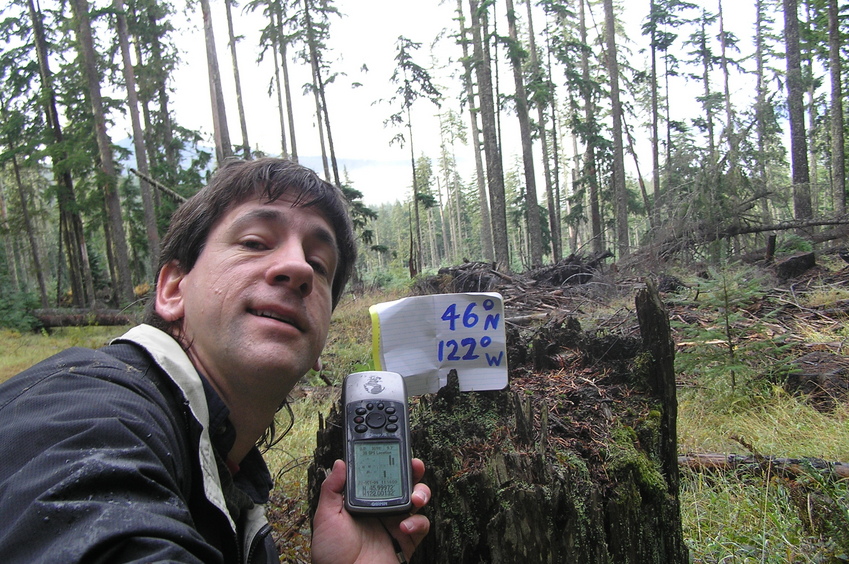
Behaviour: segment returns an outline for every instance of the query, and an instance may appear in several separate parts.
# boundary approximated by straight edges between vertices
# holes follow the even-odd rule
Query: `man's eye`
[[[252,239],[247,240],[243,240],[241,244],[245,247],[249,249],[256,250],[263,250],[267,248],[261,241]]]
[[[321,262],[317,261],[309,261],[310,265],[317,274],[324,276],[328,275],[328,270]]]

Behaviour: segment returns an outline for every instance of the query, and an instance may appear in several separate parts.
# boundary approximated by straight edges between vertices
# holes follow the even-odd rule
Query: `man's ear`
[[[155,303],[155,310],[165,321],[170,322],[176,321],[184,317],[184,305],[181,284],[185,274],[180,267],[176,260],[172,260],[161,268],[157,281]]]

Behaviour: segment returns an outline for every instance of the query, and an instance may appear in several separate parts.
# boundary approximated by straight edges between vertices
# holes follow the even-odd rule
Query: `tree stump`
[[[688,552],[683,540],[678,495],[674,354],[667,316],[652,282],[636,299],[642,338],[626,335],[598,335],[580,332],[578,320],[552,317],[543,327],[513,328],[508,332],[510,384],[507,390],[490,392],[459,392],[455,377],[440,392],[411,400],[413,454],[426,462],[425,482],[432,488],[433,498],[426,510],[433,526],[411,561],[417,563],[617,563],[688,563]],[[311,501],[314,509],[323,473],[342,452],[341,418],[335,408],[318,431],[318,445],[310,472]],[[551,360],[541,363],[538,351],[528,352],[531,344],[540,349],[542,336],[548,339],[545,354]]]

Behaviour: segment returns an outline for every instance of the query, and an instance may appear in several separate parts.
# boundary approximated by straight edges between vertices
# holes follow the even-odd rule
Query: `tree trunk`
[[[169,101],[167,81],[168,77],[165,72],[158,72],[154,79],[155,87],[151,89],[157,91],[158,105],[156,112],[158,116],[158,133],[160,137],[156,143],[150,143],[147,148],[151,156],[148,160],[150,164],[161,162],[162,156],[155,152],[155,145],[159,146],[164,153],[166,175],[165,173],[162,179],[174,183],[179,164],[179,150],[173,141],[173,126],[168,106]],[[151,56],[151,66],[156,69],[163,69],[167,66],[163,58],[160,37],[156,37],[150,42]],[[156,27],[156,15],[150,15],[148,18],[150,27]],[[153,128],[148,128],[148,135],[153,136],[154,132]],[[154,201],[158,203],[158,192],[154,192]],[[136,46],[141,44],[137,37]]]
[[[837,479],[849,479],[849,464],[841,462],[828,462],[821,459],[811,458],[779,458],[772,456],[723,454],[717,453],[704,453],[700,454],[691,454],[678,457],[679,466],[686,468],[692,471],[733,473],[738,475],[744,472],[757,476],[768,475],[779,475],[793,479],[793,478],[809,476],[812,469],[817,470]]]
[[[579,0],[579,20],[581,43],[581,66],[583,90],[584,115],[586,126],[590,131],[590,136],[587,140],[584,160],[583,175],[589,185],[588,195],[589,199],[592,246],[594,254],[600,254],[604,246],[604,241],[601,222],[601,213],[597,164],[594,135],[596,135],[595,105],[593,101],[589,67],[589,46],[587,42],[587,33],[585,11],[587,0]]]
[[[274,70],[274,75],[275,87],[277,95],[277,104],[279,121],[281,136],[281,155],[284,159],[289,157],[287,142],[286,124],[284,116],[285,114],[285,107],[283,103],[283,98],[281,86],[279,59],[277,44],[273,42],[272,46]]]
[[[552,262],[557,263],[562,259],[562,238],[559,217],[559,197],[556,198],[551,169],[545,109],[547,100],[536,100],[538,125],[537,129],[540,141],[548,210],[549,227],[552,245]],[[530,63],[535,75],[542,77],[542,70],[538,59],[532,15],[533,9],[533,3],[529,0],[525,0],[527,10]],[[550,99],[554,99],[553,82],[551,88]]]
[[[26,191],[21,177],[20,170],[13,148],[11,159],[12,165],[21,205],[21,211],[32,255],[33,265],[37,279],[41,306],[44,308],[48,307],[49,303],[44,275],[36,237],[29,210],[29,206],[26,195]],[[3,215],[5,223],[5,203],[4,205]]]
[[[843,44],[839,24],[839,13],[837,0],[828,0],[829,29],[829,60],[831,84],[831,100],[832,172],[831,172],[834,207],[840,215],[846,214],[847,210],[844,133],[844,118],[842,98],[842,63],[840,51]]]
[[[433,208],[426,209],[426,219],[428,231],[428,242],[430,249],[430,261],[432,267],[438,267],[440,263],[440,252],[436,235],[436,230],[433,215]]]
[[[422,272],[423,266],[423,257],[421,235],[421,227],[419,201],[419,197],[420,191],[419,187],[417,169],[415,159],[410,107],[406,106],[407,120],[407,126],[409,134],[409,139],[412,179],[412,213],[414,224],[414,233],[411,234],[415,241],[415,249],[410,258],[411,261],[415,260],[415,271],[417,274]]]
[[[290,158],[287,139],[286,124],[285,116],[287,107],[283,101],[283,83],[281,80],[281,67],[285,68],[286,62],[284,53],[285,49],[284,44],[286,40],[282,31],[282,14],[278,11],[274,11],[270,16],[272,20],[275,31],[275,38],[271,40],[271,45],[273,54],[274,74],[275,87],[277,92],[277,101],[281,138],[281,156],[286,159]],[[288,94],[288,85],[286,85],[287,91],[287,102],[290,102]],[[291,107],[289,104],[289,116],[291,121]],[[292,158],[297,163],[297,157]]]
[[[652,165],[653,203],[652,212],[654,216],[653,225],[659,225],[660,219],[660,170],[659,147],[659,114],[657,64],[658,38],[657,21],[652,21],[650,52],[651,65],[650,84],[651,108],[651,139]],[[656,0],[650,0],[650,18],[654,18],[656,6]]]
[[[324,110],[322,104],[322,96],[320,80],[320,74],[318,54],[315,43],[314,31],[311,22],[308,0],[303,0],[303,10],[305,22],[306,40],[307,48],[309,55],[309,61],[311,69],[311,88],[314,96],[316,125],[318,130],[325,179],[330,182],[335,180],[338,186],[338,173],[331,177],[324,127]]]
[[[242,94],[242,90],[236,48],[236,37],[234,33],[231,4],[233,0],[224,0],[228,28],[229,46],[232,62],[236,93],[236,98],[242,136],[243,159],[251,159],[251,150],[249,140]]]
[[[226,110],[214,35],[209,0],[199,0],[202,12],[208,69],[208,74],[212,112],[213,128],[217,164],[221,166],[225,159],[233,155],[226,115]]]
[[[817,146],[816,137],[818,117],[817,106],[815,100],[815,91],[817,87],[814,80],[807,78],[815,76],[814,64],[813,60],[814,56],[813,49],[806,45],[801,54],[804,67],[802,71],[803,80],[806,86],[807,102],[805,106],[808,115],[806,139],[810,140],[808,144],[809,184],[809,191],[811,199],[811,210],[819,209],[820,194],[819,181],[819,160],[817,156]],[[810,2],[803,2],[806,17],[805,26],[808,30],[813,30],[811,11],[812,7]]]
[[[94,303],[94,289],[85,236],[76,200],[73,179],[67,167],[62,164],[68,157],[64,145],[64,138],[58,114],[52,76],[49,66],[47,46],[40,12],[36,10],[33,0],[27,0],[39,66],[39,72],[42,84],[44,110],[52,143],[58,150],[51,151],[53,166],[58,178],[57,197],[60,214],[60,240],[64,242],[68,261],[73,304],[78,307]],[[57,283],[57,295],[61,290],[61,283]]]
[[[478,203],[481,219],[481,243],[483,258],[489,262],[494,260],[493,240],[489,206],[486,190],[486,182],[480,145],[481,134],[478,125],[479,106],[475,101],[474,95],[472,69],[472,62],[469,55],[468,48],[467,31],[464,24],[465,20],[463,15],[462,0],[457,0],[457,10],[460,29],[460,40],[463,54],[464,82],[467,101],[470,115],[471,143],[475,160]]]
[[[812,206],[808,162],[806,132],[804,122],[803,81],[802,77],[798,15],[797,10],[797,0],[783,0],[787,75],[786,80],[788,97],[787,99],[790,125],[791,159],[794,211],[794,218],[799,220],[812,218]]]
[[[516,17],[513,0],[506,0],[507,11],[508,31],[511,43],[508,49],[514,78],[516,114],[519,122],[525,187],[525,198],[528,233],[530,262],[532,267],[542,266],[542,241],[539,214],[533,151],[531,136],[531,128],[526,90],[524,83],[522,60],[520,56],[521,45],[519,41],[516,23]]]
[[[472,24],[473,48],[476,74],[479,91],[484,145],[489,193],[495,261],[499,269],[507,271],[510,267],[503,166],[496,122],[496,113],[490,62],[484,51],[480,10],[478,0],[469,0]]]
[[[131,59],[128,29],[123,0],[113,0],[117,18],[117,28],[123,63],[122,69],[126,85],[133,135],[134,151],[139,171],[144,175],[149,175],[149,170],[145,143],[139,115],[139,102],[134,71]],[[160,243],[154,203],[151,187],[144,177],[140,177],[139,181],[142,201],[145,225],[148,241],[149,262],[151,277],[155,276],[158,268]]]
[[[326,88],[321,70],[321,51],[317,43],[318,39],[315,35],[315,31],[312,21],[307,0],[304,0],[304,11],[307,24],[307,38],[313,77],[314,86],[317,90],[319,113],[317,119],[324,122],[324,135],[326,135],[327,148],[329,152],[330,166],[333,174],[332,179],[336,186],[341,186],[340,178],[333,139],[325,90]]]
[[[755,187],[757,191],[765,192],[769,183],[768,181],[766,152],[767,148],[767,113],[768,109],[765,48],[765,42],[766,26],[764,21],[765,15],[765,0],[756,0],[755,42],[756,74],[756,100],[755,104],[756,136],[757,140],[756,179]],[[768,224],[772,222],[768,198],[761,198],[760,203],[762,223]]]
[[[120,198],[117,188],[117,176],[113,160],[111,142],[108,135],[100,88],[100,80],[96,65],[96,59],[89,17],[87,0],[72,0],[77,28],[77,37],[79,42],[88,89],[88,94],[95,124],[95,133],[103,176],[102,180],[107,214],[107,226],[112,244],[114,261],[112,267],[116,273],[117,285],[114,290],[119,305],[133,302],[133,292],[126,238],[124,232]]]
[[[7,266],[14,291],[19,291],[21,287],[20,279],[18,275],[20,258],[18,255],[17,249],[12,239],[12,232],[9,225],[7,208],[4,193],[2,180],[0,180],[0,225],[2,229],[4,245],[7,261]]]
[[[442,255],[449,263],[456,263],[458,256],[457,241],[455,237],[454,225],[451,219],[451,214],[450,203],[452,199],[450,192],[450,184],[446,182],[446,194],[445,203],[443,203],[443,195],[441,186],[439,176],[435,175],[437,186],[437,208],[439,215],[439,221],[442,238],[442,246],[443,250]]]
[[[610,92],[613,123],[613,188],[616,223],[617,227],[618,261],[628,256],[630,252],[628,221],[627,195],[625,177],[622,123],[622,108],[619,96],[619,71],[615,35],[615,19],[612,0],[604,0],[607,60],[611,84]]]
[[[283,86],[285,94],[289,131],[289,135],[291,146],[291,158],[294,162],[298,162],[298,155],[295,128],[293,102],[291,92],[288,66],[287,45],[287,41],[284,37],[280,43],[280,55],[283,74]]]
[[[462,185],[455,169],[453,175],[451,185],[453,189],[453,198],[455,203],[454,210],[453,219],[456,223],[454,229],[455,261],[460,261],[465,252],[465,233],[463,221],[463,202]],[[491,243],[491,233],[490,235],[490,245]],[[477,152],[479,157],[479,151],[475,151]],[[481,229],[484,228],[482,224]]]
[[[722,0],[718,1],[718,12],[720,31],[721,57],[721,66],[723,74],[723,78],[726,120],[727,121],[725,133],[729,150],[727,159],[729,171],[732,173],[732,178],[736,180],[739,161],[738,150],[738,143],[735,125],[735,115],[731,101],[730,80],[728,50],[728,37],[726,32],[722,4]],[[732,186],[732,193],[736,193],[736,186]]]

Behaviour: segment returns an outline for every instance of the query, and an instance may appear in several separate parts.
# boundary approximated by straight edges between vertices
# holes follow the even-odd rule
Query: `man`
[[[144,323],[100,350],[70,349],[34,366],[0,386],[0,553],[4,562],[269,562],[278,560],[263,511],[272,480],[256,445],[273,427],[273,417],[298,379],[319,363],[333,309],[338,302],[355,260],[354,235],[340,191],[299,165],[278,158],[225,164],[210,183],[176,212],[163,242],[154,298],[149,304]],[[417,514],[389,520],[354,519],[344,511],[342,495],[345,479],[344,463],[338,460],[324,483],[313,526],[313,562],[397,562],[408,557],[430,528],[427,518]],[[418,483],[412,498],[416,509],[427,503],[430,491]],[[420,460],[414,466],[417,481],[424,471]]]

